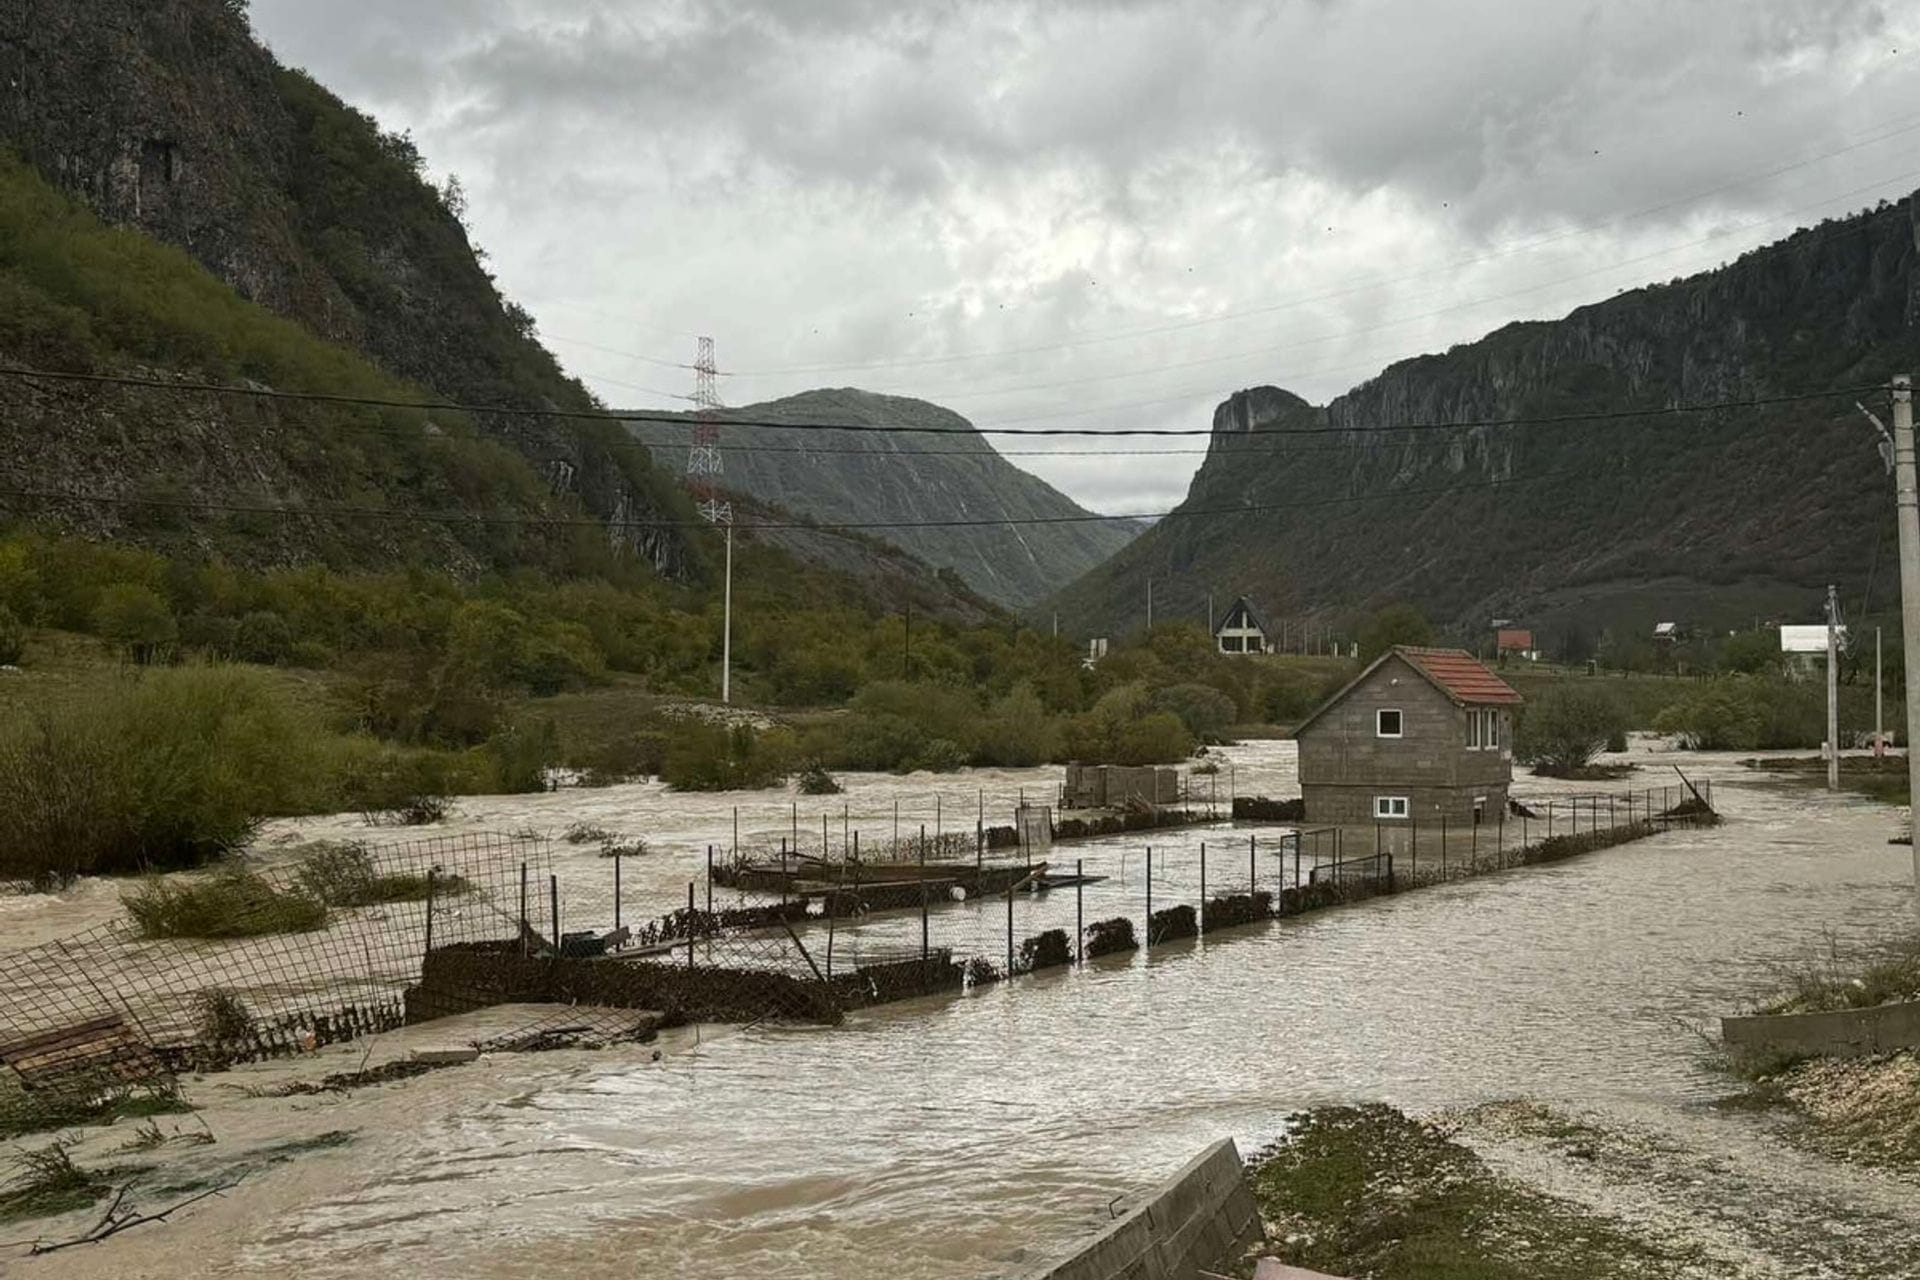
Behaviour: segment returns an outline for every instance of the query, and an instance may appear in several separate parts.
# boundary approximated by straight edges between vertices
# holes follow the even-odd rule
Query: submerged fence
[[[152,911],[0,959],[0,1130],[22,1113],[61,1115],[133,1086],[167,1087],[173,1072],[300,1052],[431,1018],[514,1005],[490,1024],[482,1047],[540,1047],[581,1032],[606,1040],[677,1021],[835,1020],[849,1007],[969,987],[1504,868],[1546,862],[1714,817],[1705,797],[1674,788],[1553,799],[1461,830],[1445,824],[1172,832],[1170,844],[1098,844],[1029,861],[1024,851],[993,857],[931,833],[870,862],[853,856],[858,840],[774,884],[753,881],[721,858],[674,903],[624,896],[620,855],[569,864],[564,885],[544,839],[479,835],[420,841],[376,851],[349,845],[284,851],[247,874],[261,886],[227,899],[222,938],[157,936]],[[167,880],[168,885],[214,882],[230,872]],[[305,903],[291,918],[252,918]]]

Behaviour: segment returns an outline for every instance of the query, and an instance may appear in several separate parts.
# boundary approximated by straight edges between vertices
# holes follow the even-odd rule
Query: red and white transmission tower
[[[730,703],[731,627],[731,576],[733,517],[731,503],[722,498],[716,484],[724,471],[719,446],[720,424],[715,418],[722,406],[717,393],[714,341],[711,337],[699,337],[695,364],[696,382],[693,398],[695,417],[687,464],[688,484],[700,516],[724,529],[725,551],[721,693],[722,704]]]
[[[731,504],[720,497],[717,485],[724,468],[719,447],[720,424],[712,419],[722,407],[716,388],[714,341],[711,337],[699,337],[695,364],[696,382],[692,401],[695,406],[695,419],[686,468],[689,487],[699,513],[712,524],[732,524]]]

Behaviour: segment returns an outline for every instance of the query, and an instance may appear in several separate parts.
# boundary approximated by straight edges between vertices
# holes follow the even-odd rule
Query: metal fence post
[[[706,887],[705,893],[706,909],[710,915],[713,909],[712,902],[713,878],[713,846],[709,844],[707,848]]]
[[[432,951],[433,935],[433,912],[436,881],[437,866],[430,866],[426,874],[425,925],[425,940],[423,954],[423,964]]]
[[[1257,891],[1256,854],[1256,836],[1250,833],[1249,838],[1249,893],[1250,899]]]
[[[613,857],[614,887],[614,927],[617,932],[621,928],[622,908],[622,882],[621,869],[622,855],[616,847]]]
[[[1504,805],[1497,817],[1496,868],[1504,867],[1504,826],[1505,810]]]
[[[1411,838],[1411,875],[1413,885],[1417,886],[1418,882],[1417,860],[1418,846],[1418,831],[1417,820],[1409,816],[1409,826]],[[1444,873],[1444,860],[1443,862],[1443,875]]]
[[[1014,882],[1010,875],[1007,894],[1006,943],[1006,977],[1011,978],[1014,972],[1014,946],[1013,941],[1014,919]]]
[[[695,966],[695,939],[698,926],[695,915],[695,883],[690,880],[687,885],[688,937],[688,955],[687,966],[690,972]]]
[[[1552,839],[1554,835],[1554,806],[1553,802],[1549,801],[1548,808],[1548,839]]]
[[[1084,966],[1084,913],[1083,896],[1084,886],[1083,859],[1076,858],[1076,928],[1075,932],[1076,944],[1076,964]]]
[[[524,959],[528,952],[528,866],[523,860],[520,864],[519,891],[519,915],[521,952]]]
[[[928,888],[926,874],[926,846],[925,829],[922,825],[919,854],[919,869],[920,891],[922,981],[923,987],[927,979],[926,968],[930,953],[929,943]]]
[[[550,874],[550,917],[551,941],[556,958],[562,954],[561,944],[557,874]]]
[[[1151,932],[1152,926],[1152,849],[1149,845],[1146,850],[1146,945],[1150,947],[1153,941]]]
[[[1200,864],[1200,912],[1198,932],[1203,935],[1205,931],[1204,915],[1208,901],[1206,891],[1206,843],[1202,841],[1199,848]]]

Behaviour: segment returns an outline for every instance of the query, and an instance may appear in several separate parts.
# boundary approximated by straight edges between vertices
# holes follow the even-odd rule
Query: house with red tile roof
[[[1466,650],[1394,646],[1295,728],[1306,822],[1317,824],[1439,825],[1442,819],[1455,826],[1497,821],[1506,806],[1511,774],[1512,714],[1523,702],[1520,694]]]

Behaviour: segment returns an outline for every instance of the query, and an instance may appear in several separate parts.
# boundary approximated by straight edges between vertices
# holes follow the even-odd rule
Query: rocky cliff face
[[[1204,617],[1206,596],[1248,592],[1274,616],[1334,624],[1393,600],[1413,601],[1441,620],[1477,630],[1494,613],[1529,619],[1552,630],[1639,624],[1656,615],[1714,624],[1803,609],[1828,580],[1841,583],[1857,609],[1872,575],[1876,608],[1892,600],[1891,490],[1851,389],[1912,370],[1920,356],[1912,200],[1806,230],[1714,272],[1618,296],[1553,322],[1515,324],[1443,354],[1402,361],[1320,409],[1271,386],[1237,392],[1216,411],[1209,452],[1180,511],[1059,597],[1062,615],[1086,633],[1128,627],[1139,616],[1136,583],[1155,578],[1156,617]],[[1671,405],[1754,399],[1826,388],[1842,389],[1817,401],[1705,414],[1663,414]],[[1395,431],[1410,424],[1550,417],[1602,411],[1629,417],[1451,431]]]
[[[815,391],[730,411],[740,417],[801,423],[933,426],[957,430],[958,434],[903,435],[823,427],[803,432],[733,431],[723,443],[724,486],[819,522],[874,521],[1053,519],[1053,524],[875,528],[872,534],[939,568],[950,569],[973,590],[1004,608],[1027,608],[1100,563],[1138,533],[1132,523],[1074,520],[1090,514],[1055,489],[1005,460],[958,414],[928,402],[849,389]],[[668,423],[635,422],[632,429],[653,448],[662,469],[684,463],[690,428]]]
[[[501,299],[445,200],[420,178],[420,158],[405,138],[387,135],[300,72],[284,69],[251,37],[241,5],[225,0],[14,0],[0,8],[0,144],[17,150],[44,176],[116,225],[131,227],[184,250],[243,296],[449,399],[521,407],[590,408],[593,400],[533,339],[527,315]],[[641,521],[689,514],[674,476],[656,476],[614,427],[598,430],[547,420],[488,415],[480,427],[529,459],[556,493],[604,519]],[[662,573],[683,576],[692,564],[685,541],[674,529],[627,529],[608,535],[639,550]]]

